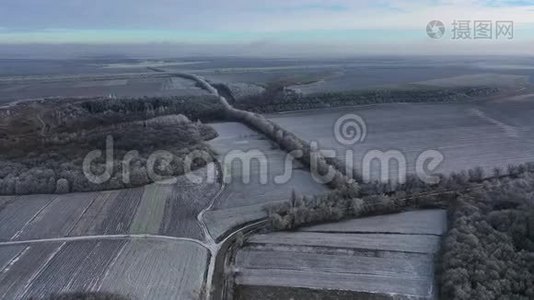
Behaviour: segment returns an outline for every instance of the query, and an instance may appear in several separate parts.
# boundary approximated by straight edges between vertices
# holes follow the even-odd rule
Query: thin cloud
[[[384,1],[320,0],[289,1],[285,0],[201,0],[195,1],[147,0],[93,0],[89,2],[82,0],[3,0],[0,19],[4,28],[0,28],[0,44],[48,43],[53,44],[83,43],[88,44],[140,44],[163,43],[199,45],[264,45],[264,51],[276,49],[267,45],[284,45],[296,48],[316,45],[318,49],[340,47],[348,49],[392,49],[391,44],[397,45],[393,49],[414,49],[431,46],[424,31],[427,23],[435,19],[443,21],[448,27],[456,19],[479,20],[513,20],[517,25],[517,50],[527,50],[533,39],[534,29],[533,6],[526,1],[436,0],[409,1],[405,0]],[[488,44],[488,48],[501,49],[494,44]],[[449,51],[461,48],[451,45]]]

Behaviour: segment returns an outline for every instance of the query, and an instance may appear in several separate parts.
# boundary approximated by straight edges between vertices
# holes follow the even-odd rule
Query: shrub
[[[64,194],[69,193],[70,189],[69,187],[69,183],[66,179],[62,178],[60,179],[58,179],[56,185],[56,193],[59,194]]]

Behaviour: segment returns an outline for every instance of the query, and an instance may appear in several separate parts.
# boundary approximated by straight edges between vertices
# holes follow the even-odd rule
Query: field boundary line
[[[144,239],[150,239],[171,241],[180,242],[178,241],[187,242],[191,242],[199,245],[209,250],[211,248],[207,244],[201,241],[192,238],[167,236],[146,234],[121,234],[117,235],[102,235],[86,236],[64,237],[52,238],[38,239],[28,240],[14,241],[10,241],[0,242],[0,247],[5,246],[22,245],[43,243],[62,242],[74,242],[78,241],[99,240],[112,240],[123,239],[127,240]]]

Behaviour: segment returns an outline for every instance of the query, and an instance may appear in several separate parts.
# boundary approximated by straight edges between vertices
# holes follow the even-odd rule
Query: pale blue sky
[[[197,0],[191,1],[169,0],[2,0],[0,15],[0,45],[29,44],[143,44],[160,43],[198,45],[283,45],[358,47],[370,51],[390,48],[393,44],[403,49],[421,50],[430,47],[453,50],[462,48],[448,40],[430,42],[424,30],[429,20],[439,19],[449,26],[454,19],[486,20],[511,20],[515,22],[516,33],[514,40],[505,45],[500,42],[484,43],[485,49],[501,49],[511,48],[527,52],[533,50],[534,32],[534,1],[512,0],[432,0],[424,1],[396,0],[392,1],[314,0],[291,1],[287,0]]]

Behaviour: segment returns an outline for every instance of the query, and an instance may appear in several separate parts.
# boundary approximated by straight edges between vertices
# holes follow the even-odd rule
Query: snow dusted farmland
[[[200,240],[204,239],[203,233],[196,216],[211,203],[222,186],[217,182],[207,182],[207,168],[202,168],[193,172],[192,175],[202,178],[202,182],[198,184],[192,182],[185,176],[176,177],[176,183],[169,185],[154,184],[144,187],[144,192],[141,203],[137,210],[129,229],[129,233],[143,233],[156,234],[168,236],[196,238]]]
[[[196,243],[188,241],[136,240],[132,240],[126,244],[105,276],[100,290],[118,293],[124,295],[128,295],[135,299],[199,299],[203,293],[203,286],[206,268],[209,256],[208,250]]]
[[[191,183],[185,176],[179,176],[175,184],[152,184],[141,188],[85,193],[75,193],[63,195],[34,195],[11,197],[0,197],[5,206],[0,211],[0,237],[1,241],[16,240],[21,241],[26,240],[93,235],[141,234],[160,234],[178,237],[186,237],[203,239],[202,231],[196,218],[197,214],[208,205],[220,188],[219,182],[209,183],[205,180],[200,184]],[[194,175],[201,176],[207,176],[206,167],[195,171]]]
[[[434,271],[434,258],[439,248],[440,236],[446,232],[446,212],[441,210],[426,210],[350,220],[336,223],[313,226],[289,233],[281,232],[253,235],[247,242],[246,246],[238,251],[235,262],[236,268],[237,299],[275,299],[295,297],[303,298],[354,299],[355,297],[375,299],[395,295],[400,298],[431,299],[435,298]]]
[[[368,151],[375,150],[385,151],[392,150],[399,150],[405,155],[408,172],[415,172],[415,163],[419,154],[427,150],[439,150],[444,156],[444,160],[436,171],[446,174],[480,166],[489,171],[496,167],[505,168],[509,165],[534,161],[534,130],[534,120],[531,116],[534,111],[534,97],[531,95],[518,100],[502,98],[497,100],[462,103],[432,104],[386,104],[325,109],[301,112],[292,112],[269,115],[270,119],[307,141],[317,141],[322,148],[335,150],[339,158],[343,158],[347,149],[354,150],[354,162],[356,169],[361,171],[363,158]],[[367,127],[367,135],[365,141],[349,146],[345,146],[335,140],[334,125],[337,119],[346,114],[356,114],[362,117]],[[373,167],[372,174],[377,175],[378,169]]]
[[[276,176],[284,174],[284,161],[288,155],[264,137],[242,124],[229,122],[209,124],[219,133],[219,137],[208,142],[213,149],[218,153],[219,160],[223,160],[224,176],[232,178],[225,187],[224,191],[219,196],[212,211],[206,214],[209,229],[214,238],[218,238],[225,232],[238,225],[266,217],[266,213],[263,209],[266,205],[289,199],[292,190],[308,195],[318,194],[327,191],[326,187],[314,181],[309,172],[301,167],[299,163],[295,161],[292,165],[292,176],[288,182],[280,184],[273,182]],[[266,158],[266,168],[261,168],[257,161],[252,161],[249,173],[244,173],[239,163],[228,160],[224,162],[224,157],[231,151],[235,150],[247,152],[249,154],[239,156],[242,158],[257,150],[264,154]],[[250,174],[250,183],[243,183],[243,177]],[[260,180],[262,173],[267,179],[267,184],[262,184]]]
[[[93,239],[73,241],[34,242],[0,247],[0,264],[3,268],[0,277],[0,299],[27,299],[31,297],[42,298],[54,293],[81,291],[101,291],[118,293],[136,299],[198,299],[203,285],[208,254],[207,250],[195,242],[175,240],[127,239]]]
[[[211,145],[221,155],[231,150],[260,150],[268,157],[266,170],[254,165],[251,170],[251,184],[245,184],[242,179],[246,175],[238,166],[227,164],[223,165],[224,175],[233,178],[222,190],[219,182],[209,183],[204,179],[200,185],[191,184],[183,175],[174,185],[151,185],[133,189],[60,195],[39,195],[8,197],[1,197],[0,222],[5,223],[0,232],[3,242],[0,246],[7,250],[0,257],[5,257],[3,272],[8,289],[4,294],[16,299],[32,296],[43,297],[52,292],[80,290],[98,290],[130,295],[135,299],[164,298],[198,299],[204,291],[209,252],[214,246],[205,233],[209,231],[216,240],[234,227],[265,217],[264,205],[288,199],[293,189],[308,194],[320,193],[326,190],[324,186],[313,181],[309,173],[296,164],[292,167],[293,175],[287,183],[278,185],[273,182],[273,178],[284,173],[284,162],[286,154],[265,138],[240,123],[214,124],[220,135]],[[61,274],[82,274],[82,268],[101,268],[93,271],[100,280],[96,283],[90,274],[66,277]],[[84,259],[93,255],[91,251],[97,251],[104,261],[88,266]],[[119,240],[124,244],[114,244],[105,255],[100,252],[102,248],[94,243],[106,243]],[[18,261],[23,262],[31,258],[25,256],[26,251],[38,260],[17,268]],[[268,176],[268,184],[259,183],[259,173]],[[201,211],[208,208],[215,210],[205,212],[206,228],[202,223]],[[205,169],[200,169],[196,175],[206,176]],[[26,281],[28,285],[17,285],[12,282]]]
[[[1,208],[0,213],[0,299],[26,299],[30,297],[45,297],[52,293],[75,291],[105,291],[129,296],[133,299],[198,299],[204,291],[209,252],[204,242],[205,237],[196,216],[210,204],[220,188],[219,182],[211,183],[205,181],[206,167],[193,172],[205,180],[195,185],[182,175],[174,184],[153,184],[140,188],[89,193],[77,193],[62,195],[39,195],[0,197]]]
[[[152,97],[177,96],[201,96],[208,95],[208,93],[194,85],[191,81],[181,78],[172,77],[172,75],[163,75],[159,73],[140,73],[138,74],[123,74],[88,76],[53,76],[36,79],[28,78],[0,78],[0,103],[29,99],[36,99],[60,97],[71,97],[75,98],[84,97],[106,97],[111,95],[117,97],[141,97],[145,96]]]

